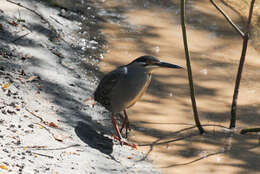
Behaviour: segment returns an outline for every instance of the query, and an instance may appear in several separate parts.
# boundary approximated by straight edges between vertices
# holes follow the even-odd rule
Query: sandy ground
[[[91,174],[98,173],[160,173],[157,169],[155,170],[151,162],[146,159],[144,154],[128,147],[120,145],[111,138],[112,129],[109,118],[109,113],[98,105],[93,107],[84,103],[85,98],[90,98],[97,84],[98,79],[95,75],[100,74],[96,65],[99,58],[103,57],[102,49],[105,43],[99,31],[98,19],[97,10],[89,1],[86,5],[86,13],[80,13],[77,9],[73,12],[59,7],[54,7],[40,1],[14,1],[32,9],[32,11],[6,1],[1,0],[0,5],[0,117],[0,173],[28,174],[37,173],[87,173]],[[75,1],[75,6],[82,6],[81,1]]]

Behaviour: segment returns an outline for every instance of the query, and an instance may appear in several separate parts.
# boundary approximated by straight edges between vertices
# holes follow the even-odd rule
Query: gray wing
[[[94,99],[104,106],[106,109],[111,110],[111,95],[113,91],[113,89],[125,76],[124,67],[122,66],[107,74],[102,78],[94,94]]]

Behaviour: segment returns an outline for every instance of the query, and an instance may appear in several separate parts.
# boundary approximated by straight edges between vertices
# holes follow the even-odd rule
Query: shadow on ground
[[[96,149],[103,153],[110,155],[112,153],[113,149],[113,144],[112,140],[102,134],[98,133],[95,126],[82,122],[78,122],[77,127],[76,125],[75,131],[78,137],[85,143],[91,147]]]

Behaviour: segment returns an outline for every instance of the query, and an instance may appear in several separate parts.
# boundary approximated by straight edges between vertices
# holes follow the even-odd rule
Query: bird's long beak
[[[173,68],[182,69],[184,68],[178,65],[172,64],[165,62],[159,62],[155,64],[159,67],[168,68]]]

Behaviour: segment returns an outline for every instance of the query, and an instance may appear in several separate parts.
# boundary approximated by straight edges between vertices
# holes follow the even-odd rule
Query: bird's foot
[[[126,145],[131,147],[135,149],[137,149],[137,145],[136,144],[132,144],[130,143],[126,140],[117,136],[113,135],[112,135],[115,140],[119,141],[121,145]]]
[[[125,135],[127,139],[128,134],[131,130],[130,124],[128,120],[126,123],[125,121],[120,129],[120,133],[122,133],[122,132],[125,127]]]
[[[129,133],[131,130],[131,129],[127,127],[123,127],[120,129],[120,133],[124,132],[123,131],[123,128],[125,128],[125,138],[127,138]]]

